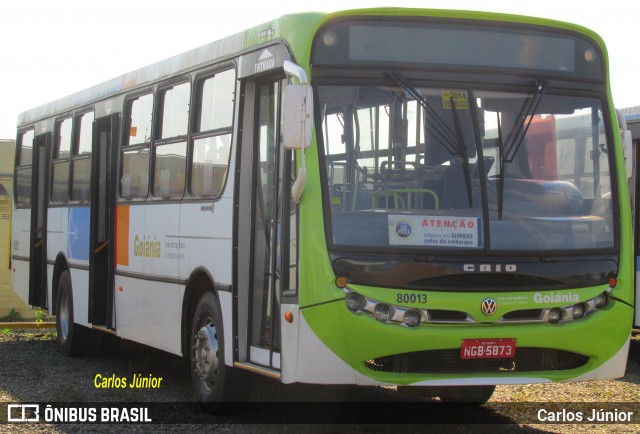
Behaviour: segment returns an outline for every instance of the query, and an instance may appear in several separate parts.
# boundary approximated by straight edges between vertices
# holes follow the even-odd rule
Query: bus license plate
[[[490,359],[513,358],[515,354],[516,347],[514,338],[497,338],[495,339],[465,339],[462,344],[461,351],[461,359]]]

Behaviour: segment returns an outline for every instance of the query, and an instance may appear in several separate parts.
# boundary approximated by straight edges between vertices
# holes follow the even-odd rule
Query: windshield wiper
[[[460,155],[463,162],[463,173],[465,180],[468,198],[469,207],[472,208],[472,183],[469,164],[469,159],[463,135],[459,117],[453,96],[450,97],[450,102],[454,119],[454,123],[457,140],[461,149]]]
[[[472,205],[472,185],[471,176],[469,168],[469,160],[460,122],[453,97],[452,96],[450,101],[454,119],[455,133],[451,129],[438,113],[430,106],[418,91],[403,80],[399,73],[395,72],[390,72],[386,75],[416,100],[429,116],[426,117],[426,122],[434,134],[434,138],[451,154],[462,158],[464,176],[470,208]]]
[[[399,86],[414,98],[429,115],[426,120],[434,132],[434,136],[447,151],[453,155],[461,156],[462,150],[455,134],[437,112],[431,107],[417,90],[406,83],[398,73],[394,72],[390,72],[386,75],[395,82]]]
[[[510,132],[505,142],[503,142],[502,135],[502,130],[499,113],[497,113],[498,129],[498,144],[500,151],[500,169],[499,180],[498,203],[498,209],[499,219],[502,219],[504,198],[504,184],[506,163],[511,163],[515,157],[523,141],[537,111],[540,102],[546,90],[548,82],[544,80],[540,80],[536,82],[536,88],[533,94],[528,100],[524,102],[516,122]]]

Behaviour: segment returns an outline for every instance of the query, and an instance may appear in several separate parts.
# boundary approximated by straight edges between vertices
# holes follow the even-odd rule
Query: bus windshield
[[[468,88],[445,88],[409,85],[399,75],[388,74],[389,81],[379,85],[321,85],[318,89],[318,108],[321,114],[325,169],[325,209],[330,213],[330,242],[337,247],[343,246],[427,252],[458,251],[513,251],[519,254],[588,251],[613,248],[615,241],[607,129],[600,100],[545,92],[542,80],[532,90],[519,92]]]

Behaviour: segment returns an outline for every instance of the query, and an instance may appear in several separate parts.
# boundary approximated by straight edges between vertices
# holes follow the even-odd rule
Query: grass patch
[[[16,308],[11,308],[7,314],[6,316],[0,317],[0,322],[17,322],[22,320],[22,318],[19,312],[14,309]]]

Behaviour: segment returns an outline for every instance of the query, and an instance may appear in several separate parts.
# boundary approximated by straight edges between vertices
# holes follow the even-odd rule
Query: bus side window
[[[120,196],[124,199],[146,199],[148,191],[149,169],[149,149],[151,141],[153,101],[153,94],[146,94],[131,100],[127,102],[126,111],[127,132],[121,157],[122,162],[120,180]]]
[[[231,69],[216,74],[200,80],[197,85],[195,127],[191,167],[190,190],[192,196],[199,197],[218,197],[222,192],[226,181],[230,155],[235,83],[235,70]]]
[[[183,196],[185,183],[186,159],[188,122],[190,95],[190,83],[186,82],[163,90],[159,94],[158,112],[156,130],[157,141],[154,142],[154,169],[153,194],[164,199],[178,199]]]
[[[78,202],[89,202],[90,198],[91,157],[92,145],[92,126],[94,119],[94,112],[90,111],[76,117],[74,148],[74,153],[72,159],[72,178],[71,201]]]
[[[33,142],[35,135],[34,130],[29,130],[20,134],[18,146],[16,170],[16,185],[15,189],[16,195],[15,201],[17,207],[29,207],[31,198],[32,159],[33,149]]]
[[[69,196],[69,159],[71,155],[72,133],[72,118],[70,117],[56,123],[52,173],[51,199],[51,203],[62,204],[67,203]]]

